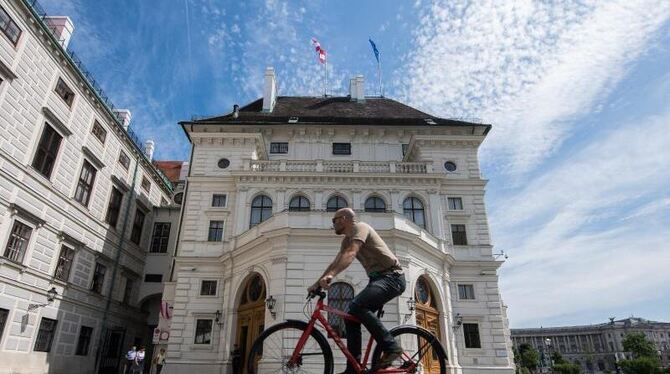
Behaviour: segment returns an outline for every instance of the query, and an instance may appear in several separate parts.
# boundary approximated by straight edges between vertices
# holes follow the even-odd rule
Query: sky
[[[670,2],[661,0],[589,1],[374,1],[190,0],[132,1],[39,0],[50,15],[69,15],[76,27],[70,44],[115,104],[133,111],[132,128],[144,138],[156,141],[155,159],[188,159],[190,145],[176,122],[196,116],[229,113],[235,103],[243,105],[261,96],[264,68],[275,67],[280,95],[314,96],[323,94],[323,72],[310,41],[315,36],[328,53],[329,94],[346,95],[350,76],[364,74],[367,94],[378,95],[377,66],[367,38],[373,38],[380,52],[384,95],[439,117],[477,119],[494,126],[479,151],[483,175],[488,180],[486,202],[493,245],[509,255],[500,272],[500,287],[512,328],[603,323],[610,317],[625,318],[632,315],[658,321],[670,321],[670,59]]]

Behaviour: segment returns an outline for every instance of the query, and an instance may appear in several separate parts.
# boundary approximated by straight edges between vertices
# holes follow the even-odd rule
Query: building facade
[[[169,207],[172,196],[172,184],[150,163],[154,144],[142,145],[129,131],[130,111],[114,110],[74,54],[66,49],[74,27],[68,17],[46,17],[36,1],[0,0],[0,166],[0,345],[0,373],[119,372],[123,352],[132,344],[149,344],[152,332],[148,328],[151,307],[145,302],[162,292],[162,287],[143,289],[146,270],[158,272],[147,264],[152,243],[155,218],[170,220],[178,208]],[[165,206],[164,211],[155,213],[159,206]]]
[[[312,284],[338,252],[341,239],[331,229],[332,212],[341,207],[353,207],[361,220],[372,225],[399,257],[409,283],[404,294],[386,305],[383,320],[389,327],[405,323],[416,324],[435,332],[446,349],[450,373],[512,372],[514,368],[506,312],[499,292],[497,269],[501,266],[490,242],[484,199],[486,181],[480,175],[477,152],[491,126],[436,118],[390,99],[363,96],[363,77],[353,78],[350,97],[277,97],[274,70],[266,70],[264,97],[224,116],[180,123],[193,146],[173,274],[163,295],[175,295],[168,302],[172,308],[168,355],[171,372],[231,373],[231,352],[237,347],[244,358],[252,342],[264,328],[289,318],[302,320],[307,286]],[[328,302],[343,308],[367,283],[367,276],[357,261],[335,279]],[[344,369],[344,357],[336,354],[336,370]],[[270,311],[266,299],[276,301]]]
[[[664,367],[670,367],[670,323],[650,321],[640,318],[632,317],[616,321],[612,317],[608,323],[589,325],[542,328],[516,329],[511,330],[512,340],[515,348],[522,344],[529,344],[542,354],[543,361],[540,365],[547,368],[550,364],[549,358],[553,352],[558,352],[567,360],[580,366],[583,372],[590,373],[616,372],[618,360],[632,358],[631,353],[625,351],[622,342],[626,335],[630,333],[644,333],[648,340],[655,344]]]

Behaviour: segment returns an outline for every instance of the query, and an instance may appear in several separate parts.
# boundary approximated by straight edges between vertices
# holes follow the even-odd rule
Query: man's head
[[[345,234],[350,232],[356,219],[356,214],[352,209],[348,208],[343,208],[336,211],[334,216],[332,220],[334,230],[337,235]]]
[[[161,354],[165,353],[165,349],[163,348],[161,348],[160,351],[160,353],[163,353]]]
[[[130,349],[134,351],[138,349],[137,348],[136,346],[132,346],[132,349]]]

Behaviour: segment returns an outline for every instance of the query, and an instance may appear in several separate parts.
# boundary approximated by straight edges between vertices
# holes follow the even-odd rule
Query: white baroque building
[[[163,233],[156,246],[154,215],[167,222],[173,221],[172,230],[176,232],[179,207],[172,205],[155,214],[157,207],[170,205],[172,185],[151,163],[153,143],[144,148],[129,132],[130,111],[115,111],[73,54],[66,49],[74,28],[68,17],[46,17],[35,0],[0,0],[0,373],[118,373],[123,353],[132,343],[150,345],[160,298],[162,284],[145,286],[146,271],[168,275],[170,252],[160,240],[169,241]]]
[[[389,327],[404,323],[421,325],[438,335],[447,352],[451,373],[513,372],[514,367],[505,309],[498,286],[497,268],[502,264],[492,252],[484,200],[486,180],[481,177],[477,153],[491,126],[437,118],[390,99],[363,96],[363,78],[359,76],[351,80],[351,95],[344,97],[277,97],[274,71],[269,67],[265,74],[264,97],[226,115],[180,123],[193,146],[172,279],[166,285],[165,295],[174,295],[168,353],[171,373],[212,373],[231,372],[231,352],[237,343],[244,354],[262,329],[286,319],[304,319],[303,310],[307,286],[312,284],[338,252],[341,239],[330,228],[334,209],[347,206],[357,211],[360,219],[372,225],[399,257],[409,282],[405,294],[386,305],[384,320]],[[338,296],[328,301],[341,307],[367,284],[367,277],[358,261],[336,278],[334,286]],[[277,301],[271,311],[265,306],[267,297]],[[343,369],[344,360],[339,355],[336,369]],[[416,310],[410,310],[409,299],[416,300]]]

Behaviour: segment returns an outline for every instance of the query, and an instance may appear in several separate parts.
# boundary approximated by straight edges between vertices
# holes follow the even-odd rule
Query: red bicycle
[[[316,328],[316,322],[320,323],[330,337],[359,374],[404,373],[436,373],[445,374],[447,358],[445,350],[437,338],[427,330],[416,326],[402,325],[390,330],[391,334],[400,342],[404,350],[403,354],[389,367],[382,369],[376,369],[373,364],[378,362],[383,351],[376,344],[371,356],[371,364],[368,369],[368,362],[374,339],[370,336],[362,362],[357,362],[335,330],[329,323],[323,312],[336,314],[346,320],[359,321],[356,317],[324,304],[326,293],[321,290],[308,295],[305,306],[306,316],[314,298],[319,298],[308,322],[297,320],[289,320],[272,326],[259,335],[252,346],[247,362],[247,370],[248,374],[265,373],[317,373],[332,374],[334,369],[333,353],[327,339],[320,330]],[[378,316],[382,316],[384,311],[379,311]]]

